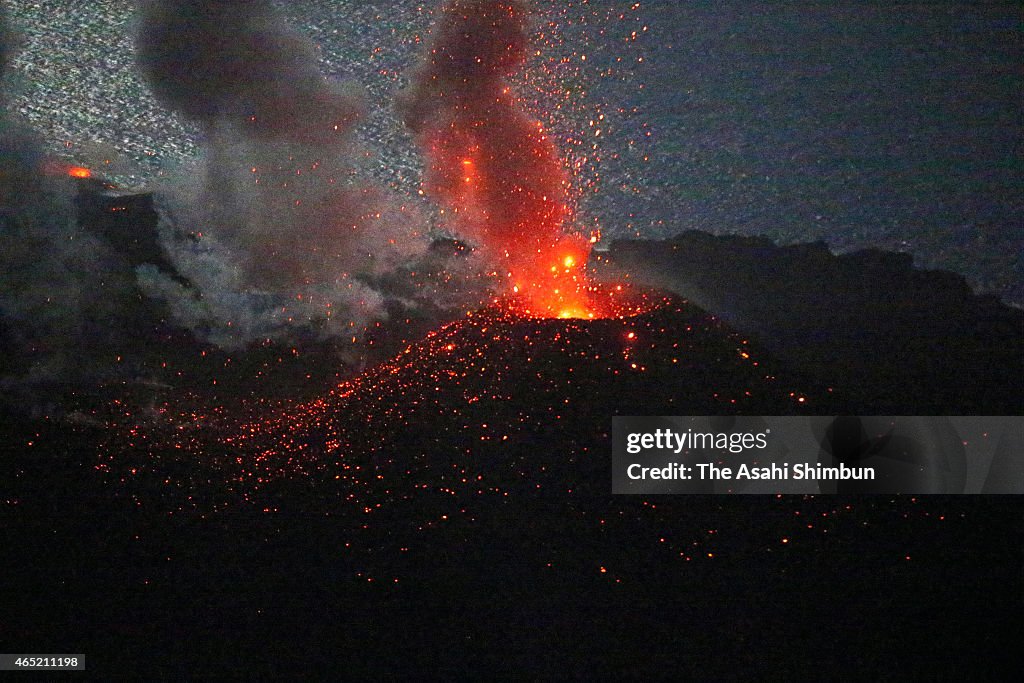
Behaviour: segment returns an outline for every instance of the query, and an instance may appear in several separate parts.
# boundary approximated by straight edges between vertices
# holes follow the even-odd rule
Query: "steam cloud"
[[[257,339],[279,337],[298,327],[310,327],[325,335],[357,335],[369,321],[386,317],[385,295],[369,284],[423,251],[422,218],[375,188],[357,181],[361,157],[354,152],[353,129],[365,108],[356,87],[327,80],[320,74],[313,43],[287,27],[272,3],[262,0],[155,0],[142,5],[137,38],[137,61],[159,101],[200,125],[206,137],[203,166],[185,173],[161,194],[174,224],[165,226],[165,245],[179,272],[194,284],[199,294],[153,269],[140,273],[145,291],[168,301],[177,319],[221,346],[240,346]],[[179,239],[184,232],[200,236],[198,243]]]
[[[49,382],[92,381],[118,372],[130,379],[134,369],[112,370],[112,359],[152,336],[140,333],[165,316],[191,331],[197,339],[235,350],[267,339],[352,338],[397,312],[436,320],[481,302],[489,284],[475,276],[475,259],[458,259],[426,245],[427,218],[379,188],[358,180],[368,154],[355,142],[354,129],[365,109],[360,88],[323,78],[313,43],[287,27],[278,10],[267,0],[145,0],[139,4],[136,63],[159,102],[200,126],[203,158],[171,174],[155,189],[160,212],[159,239],[174,273],[157,264],[134,267],[115,245],[79,224],[73,180],[53,172],[31,130],[12,115],[0,114],[0,225],[6,246],[0,253],[0,336],[10,349],[0,367],[4,392]],[[562,242],[561,227],[567,217],[565,174],[539,126],[517,109],[503,79],[522,61],[526,43],[523,8],[517,3],[450,2],[435,33],[437,48],[417,70],[399,109],[425,146],[430,166],[424,183],[462,233],[478,241],[486,257],[524,275],[540,251]],[[0,67],[8,63],[15,44],[0,5]]]
[[[548,307],[573,305],[567,298],[569,286],[562,284],[562,300],[551,301],[548,292],[560,286],[552,281],[552,269],[568,275],[587,260],[588,246],[583,239],[562,234],[569,215],[567,174],[540,124],[529,117],[517,104],[506,79],[524,62],[528,43],[525,6],[518,0],[449,0],[435,29],[432,45],[412,79],[411,87],[400,97],[399,109],[428,159],[423,188],[445,207],[455,230],[476,242],[517,288],[530,288],[523,293],[537,312],[558,313]]]

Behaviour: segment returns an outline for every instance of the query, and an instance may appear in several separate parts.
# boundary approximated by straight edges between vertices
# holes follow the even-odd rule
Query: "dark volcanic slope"
[[[67,651],[88,653],[90,670],[180,678],[248,672],[281,678],[314,671],[360,675],[483,677],[502,670],[534,677],[753,677],[775,667],[807,680],[829,669],[892,677],[895,661],[903,672],[983,672],[963,652],[991,667],[1006,650],[988,635],[1014,605],[978,597],[999,587],[1019,587],[1019,516],[1010,501],[936,497],[610,496],[610,425],[612,414],[831,412],[829,396],[775,373],[755,346],[695,306],[676,300],[647,314],[623,320],[573,321],[508,319],[494,310],[456,321],[317,401],[274,407],[255,401],[244,415],[218,407],[156,406],[141,425],[132,406],[113,426],[98,467],[90,445],[66,428],[26,436],[32,443],[4,503],[21,521],[3,539],[16,554],[5,575],[8,642],[26,652],[39,642],[59,642]],[[178,514],[215,508],[230,512],[301,511],[307,514]],[[322,638],[334,646],[310,648]]]
[[[321,399],[275,409],[258,403],[241,419],[217,411],[210,414],[165,412],[157,425],[129,425],[112,444],[104,465],[127,490],[137,491],[144,477],[151,485],[143,490],[188,495],[205,488],[215,504],[229,504],[240,495],[269,508],[334,509],[338,502],[375,507],[428,490],[506,495],[510,489],[610,492],[610,428],[613,415],[651,415],[784,414],[835,409],[828,388],[817,390],[782,375],[748,341],[710,314],[681,300],[670,300],[648,313],[625,319],[581,320],[543,320],[512,317],[498,309],[485,310],[445,326],[386,363],[342,385]],[[194,497],[185,507],[201,503]]]
[[[665,241],[616,241],[602,261],[611,272],[628,272],[633,280],[673,291],[712,311],[765,346],[779,360],[842,390],[854,412],[861,414],[961,414],[1018,415],[1024,408],[1020,386],[1024,373],[1024,311],[1008,307],[990,296],[975,296],[962,277],[948,272],[915,270],[910,255],[868,250],[838,256],[830,253],[824,242],[780,247],[768,239],[712,235],[694,230]]]

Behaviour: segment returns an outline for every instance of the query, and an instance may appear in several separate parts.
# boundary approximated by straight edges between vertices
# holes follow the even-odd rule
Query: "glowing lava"
[[[92,177],[92,173],[90,169],[84,167],[72,166],[67,170],[67,174],[71,177],[83,179],[87,179]]]
[[[506,78],[524,61],[527,46],[526,13],[521,3],[490,0],[453,0],[447,3],[434,33],[433,46],[400,103],[406,122],[415,133],[428,161],[422,190],[442,205],[444,217],[455,230],[474,241],[494,267],[513,310],[526,316],[552,318],[604,318],[610,313],[597,304],[585,270],[592,243],[585,237],[564,233],[571,216],[568,174],[541,124],[529,117],[512,94]]]

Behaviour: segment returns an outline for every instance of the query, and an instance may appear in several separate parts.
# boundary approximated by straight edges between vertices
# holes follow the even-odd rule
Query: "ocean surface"
[[[976,288],[1024,304],[1024,164],[1022,160],[1022,10],[1019,3],[806,3],[538,1],[535,23],[537,54],[515,83],[526,104],[556,137],[574,174],[580,228],[599,227],[605,237],[666,237],[687,229],[766,236],[782,243],[824,240],[837,252],[873,247],[912,253],[920,266],[958,271]],[[10,106],[29,120],[53,154],[103,168],[127,185],[144,185],[178,171],[201,153],[199,130],[154,102],[133,66],[133,2],[6,1],[22,45],[5,82]],[[393,112],[392,103],[416,60],[432,18],[432,3],[304,0],[280,4],[291,24],[318,43],[325,75],[361,83],[372,109],[358,135],[367,157],[365,172],[400,195],[417,199],[421,163],[411,140]]]

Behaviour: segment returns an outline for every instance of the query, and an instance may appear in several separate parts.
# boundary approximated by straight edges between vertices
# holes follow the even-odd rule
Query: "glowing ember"
[[[71,177],[85,179],[92,178],[92,173],[90,169],[83,167],[76,166],[72,166],[67,170],[67,174]]]
[[[504,298],[501,302],[513,316],[532,318],[550,318],[590,320],[609,318],[622,318],[640,314],[651,310],[652,306],[646,295],[620,285],[607,289],[587,282],[584,271],[577,269],[573,258],[567,256],[561,268],[556,268],[545,273],[537,273],[532,280],[513,286],[511,295]]]
[[[465,515],[478,500],[537,496],[557,489],[571,494],[586,467],[600,467],[602,487],[606,470],[592,454],[608,452],[608,423],[595,419],[595,405],[606,416],[634,410],[659,414],[803,412],[828,405],[822,391],[781,381],[752,345],[713,316],[681,300],[650,293],[633,302],[640,315],[590,320],[537,319],[519,316],[501,302],[441,326],[378,365],[301,400],[281,401],[249,397],[223,404],[212,389],[176,392],[166,404],[139,405],[117,402],[108,421],[112,431],[95,467],[127,497],[144,490],[180,511],[223,510],[249,504],[261,509],[312,507],[340,514],[355,514],[364,524],[374,518],[406,521],[420,530],[432,523],[421,515],[437,502],[450,517]],[[232,373],[246,374],[242,364],[216,360],[212,366],[227,385]]]
[[[475,241],[496,269],[514,311],[531,317],[564,318],[606,317],[612,313],[596,303],[584,272],[592,243],[590,238],[563,232],[571,217],[568,174],[542,126],[525,114],[521,102],[514,97],[506,79],[524,60],[527,47],[525,11],[520,2],[499,2],[492,0],[451,0],[435,28],[433,47],[401,103],[406,122],[416,133],[428,160],[423,190],[442,204],[445,216],[454,229]]]

